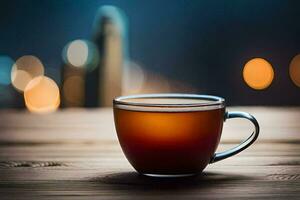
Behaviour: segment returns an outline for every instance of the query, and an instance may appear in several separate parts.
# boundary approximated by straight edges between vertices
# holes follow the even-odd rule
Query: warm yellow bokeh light
[[[39,113],[47,113],[55,111],[59,106],[60,104],[60,96],[59,89],[56,83],[51,79],[42,75],[31,80],[27,85],[24,91],[24,96],[25,104],[28,110],[32,112]]]
[[[300,54],[299,54],[295,56],[292,60],[289,67],[289,74],[291,79],[294,83],[296,85],[299,87],[300,87]]]
[[[72,65],[76,67],[82,67],[87,63],[88,59],[89,48],[86,42],[82,40],[75,40],[68,45],[67,50],[67,61]]]
[[[36,77],[43,76],[44,74],[44,67],[40,60],[36,57],[31,55],[27,55],[21,57],[16,61],[11,70],[11,82],[12,84],[18,91],[23,92],[26,86],[30,81]]]
[[[63,102],[67,105],[65,106],[83,106],[84,104],[84,92],[85,90],[84,85],[84,81],[82,77],[80,76],[71,76],[66,79],[63,85],[63,96],[65,101]]]
[[[267,88],[272,83],[274,76],[274,71],[272,66],[269,62],[264,59],[260,58],[254,58],[247,62],[244,67],[243,72],[243,76],[244,80],[247,84],[250,87],[257,90],[261,90]]]

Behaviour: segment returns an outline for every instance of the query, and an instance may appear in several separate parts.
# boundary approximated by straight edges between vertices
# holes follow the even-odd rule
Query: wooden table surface
[[[247,150],[233,157],[208,166],[201,176],[182,179],[156,179],[139,176],[128,163],[119,146],[115,133],[111,109],[76,109],[64,110],[48,115],[41,115],[31,114],[25,111],[5,110],[0,110],[0,199],[132,199],[289,199],[300,199],[300,108],[248,107],[231,107],[227,110],[238,110],[250,112],[257,117],[261,127],[261,132],[257,142]],[[247,137],[252,127],[247,121],[233,119],[226,122],[218,151],[229,148]]]

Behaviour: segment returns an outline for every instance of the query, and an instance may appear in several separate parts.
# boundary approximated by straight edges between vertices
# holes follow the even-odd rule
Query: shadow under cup
[[[135,169],[140,173],[146,175],[164,177],[176,177],[194,175],[202,172],[205,167],[211,162],[214,157],[216,149],[220,140],[225,114],[225,100],[219,97],[203,95],[173,94],[150,94],[148,95],[142,95],[121,97],[114,99],[114,117],[116,129],[119,141],[123,151],[128,160]]]

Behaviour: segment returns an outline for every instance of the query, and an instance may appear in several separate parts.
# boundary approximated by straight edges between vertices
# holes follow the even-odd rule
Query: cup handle
[[[237,146],[233,148],[223,152],[217,153],[215,153],[213,157],[210,162],[210,163],[214,163],[221,160],[225,159],[239,153],[247,148],[252,144],[254,143],[254,142],[257,138],[258,137],[260,128],[258,123],[256,119],[251,115],[249,113],[243,112],[226,112],[225,114],[224,121],[226,121],[226,119],[237,118],[243,118],[247,119],[252,122],[255,128],[255,129],[252,133],[247,139],[242,142]]]

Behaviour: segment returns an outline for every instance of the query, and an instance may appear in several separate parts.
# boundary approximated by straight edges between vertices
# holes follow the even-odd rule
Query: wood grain
[[[114,130],[111,109],[87,110],[83,109],[73,110],[65,110],[49,115],[34,115],[23,111],[7,110],[0,110],[0,199],[119,199],[257,199],[300,199],[300,108],[235,107],[228,110],[240,110],[250,112],[257,117],[261,127],[261,134],[258,142],[245,151],[231,158],[208,166],[202,174],[196,177],[176,179],[159,179],[149,178],[138,175],[128,163],[119,146]],[[245,120],[230,120],[225,125],[221,144],[217,151],[221,151],[230,148],[247,136],[252,128]]]

